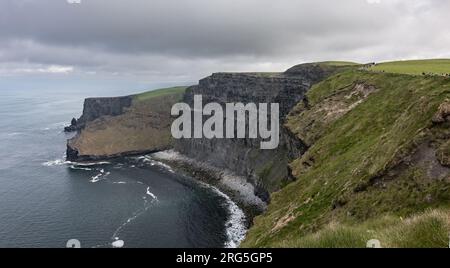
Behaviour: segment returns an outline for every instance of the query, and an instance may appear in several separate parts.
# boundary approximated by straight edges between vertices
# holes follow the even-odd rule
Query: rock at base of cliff
[[[81,128],[78,125],[77,119],[73,118],[71,121],[71,124],[68,126],[64,127],[64,131],[67,132],[73,132],[78,130]]]

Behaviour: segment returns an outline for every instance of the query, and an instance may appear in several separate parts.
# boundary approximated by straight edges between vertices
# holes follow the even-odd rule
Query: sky
[[[346,60],[364,63],[401,59],[434,58],[450,58],[450,1],[442,0],[228,0],[0,0],[0,78],[26,79],[32,77],[55,79],[65,78],[76,79],[86,78],[121,79],[152,83],[178,83],[196,81],[214,72],[225,71],[283,71],[294,65],[305,62],[331,60]]]

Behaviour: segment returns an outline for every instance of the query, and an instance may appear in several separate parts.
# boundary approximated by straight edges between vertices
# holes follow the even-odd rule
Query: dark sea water
[[[176,174],[168,167],[154,160],[151,156],[123,158],[108,162],[89,165],[78,165],[64,161],[66,139],[72,136],[62,132],[62,128],[73,117],[80,115],[84,98],[91,96],[114,96],[132,93],[118,88],[73,86],[61,87],[48,87],[46,83],[17,87],[15,83],[0,84],[0,247],[65,247],[68,239],[78,239],[83,247],[109,247],[118,239],[125,241],[125,247],[215,247],[232,246],[242,238],[242,212],[224,195],[214,188],[198,182],[194,179]]]

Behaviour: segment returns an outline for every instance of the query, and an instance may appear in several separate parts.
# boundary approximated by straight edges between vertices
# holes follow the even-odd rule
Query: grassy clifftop
[[[177,97],[181,100],[182,96],[187,88],[184,86],[177,86],[179,87],[174,87],[158,89],[144,92],[136,95],[134,95],[136,101],[141,102],[149,101],[149,100],[160,97],[171,95]]]
[[[325,61],[323,62],[318,62],[318,64],[329,66],[343,67],[348,66],[356,66],[361,64],[353,62],[347,61]]]
[[[68,155],[71,155],[71,160],[84,160],[108,158],[118,156],[162,150],[172,147],[172,141],[170,133],[170,127],[172,120],[170,113],[172,105],[182,100],[183,95],[186,87],[175,87],[171,88],[149,91],[141,94],[130,96],[132,101],[130,107],[123,108],[123,113],[116,115],[104,115],[88,123],[78,134],[68,141]]]
[[[446,116],[450,114],[450,79],[439,76],[417,76],[402,74],[364,71],[355,69],[345,70],[315,85],[307,94],[307,101],[298,104],[289,115],[286,126],[295,136],[309,146],[308,151],[289,165],[297,180],[271,196],[272,200],[266,213],[256,218],[242,247],[294,247],[311,246],[334,247],[365,247],[368,238],[379,239],[384,246],[400,247],[417,246],[448,247],[449,216],[450,198],[450,169],[446,166],[449,152],[450,126]]]
[[[446,76],[450,76],[450,59],[430,59],[428,60],[419,60],[399,61],[380,63],[375,65],[370,68],[370,70],[377,71],[381,71],[393,73],[409,74],[414,75],[421,75],[426,74]]]

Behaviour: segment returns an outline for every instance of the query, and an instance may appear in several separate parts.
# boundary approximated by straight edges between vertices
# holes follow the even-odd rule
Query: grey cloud
[[[189,1],[167,0],[82,0],[80,4],[69,4],[64,0],[2,0],[0,4],[0,64],[38,64],[74,66],[76,70],[126,74],[161,78],[170,77],[196,79],[213,71],[228,70],[245,70],[268,71],[304,61],[334,59],[347,59],[359,61],[381,60],[394,58],[450,56],[448,49],[450,42],[449,32],[444,25],[449,25],[450,2],[442,0],[381,0],[379,4],[369,4],[369,0],[349,0],[339,1],[331,0],[299,1],[285,0],[278,1],[258,0],[193,0]]]
[[[78,46],[86,45],[125,53],[156,52],[188,56],[243,54],[252,53],[257,54],[274,53],[290,47],[293,42],[306,42],[308,38],[331,33],[342,33],[351,30],[355,34],[380,30],[381,26],[389,24],[393,17],[389,17],[383,20],[375,21],[378,17],[383,15],[386,11],[381,9],[372,9],[362,0],[352,0],[339,3],[338,8],[329,8],[336,6],[335,1],[269,1],[265,0],[229,1],[185,1],[163,0],[156,1],[140,0],[87,0],[77,5],[69,5],[65,1],[45,0],[16,2],[7,0],[1,8],[5,12],[0,35],[5,38],[31,38],[44,43]]]

